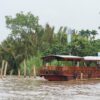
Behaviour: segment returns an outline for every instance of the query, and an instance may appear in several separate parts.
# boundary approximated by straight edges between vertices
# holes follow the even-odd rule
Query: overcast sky
[[[5,16],[9,15],[13,16],[17,13],[21,11],[25,12],[30,12],[34,14],[35,16],[39,16],[40,21],[39,19],[40,24],[45,25],[47,23],[51,24],[49,25],[54,25],[56,28],[57,29],[61,26],[66,26],[73,29],[73,28],[79,30],[84,29],[88,29],[92,30],[93,29],[97,30],[100,34],[100,31],[98,30],[98,26],[100,26],[100,0],[0,0],[0,41],[4,40],[8,35],[9,31],[10,30],[6,29],[5,18]],[[100,38],[100,35],[99,36]]]

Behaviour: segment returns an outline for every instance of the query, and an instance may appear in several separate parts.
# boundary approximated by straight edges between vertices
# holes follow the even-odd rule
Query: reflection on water
[[[0,79],[0,100],[100,100],[100,80],[96,80],[80,81],[74,81],[58,82],[52,82],[44,80],[37,78],[38,79],[28,78],[25,79],[23,78],[17,79],[19,78],[12,76],[14,77],[8,77],[4,79]]]

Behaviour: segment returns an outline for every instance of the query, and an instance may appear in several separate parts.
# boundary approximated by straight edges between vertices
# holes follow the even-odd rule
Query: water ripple
[[[80,81],[75,81],[59,82],[54,82],[43,80],[39,78],[36,79],[32,78],[22,78],[18,79],[18,78],[14,76],[12,77],[8,77],[4,79],[0,79],[0,100],[100,100],[100,80],[96,80]]]

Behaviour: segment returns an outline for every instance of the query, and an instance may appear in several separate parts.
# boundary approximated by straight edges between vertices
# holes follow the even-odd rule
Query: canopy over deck
[[[48,56],[42,57],[43,61],[48,62],[50,62],[54,60],[63,61],[80,61],[84,58],[78,56],[66,55],[50,55]]]
[[[54,60],[63,61],[100,61],[100,57],[98,56],[88,56],[82,57],[78,56],[66,55],[47,55],[49,56],[42,57],[43,61],[48,62],[50,62]]]
[[[100,61],[100,56],[86,56],[82,58],[85,60],[83,61]]]

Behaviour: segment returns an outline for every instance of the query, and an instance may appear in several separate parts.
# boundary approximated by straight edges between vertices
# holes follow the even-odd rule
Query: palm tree
[[[79,34],[88,40],[89,40],[91,32],[88,30],[84,31],[86,30],[82,30],[78,32],[80,33]]]
[[[96,30],[92,30],[91,33],[93,41],[94,40],[96,35],[98,34]]]

